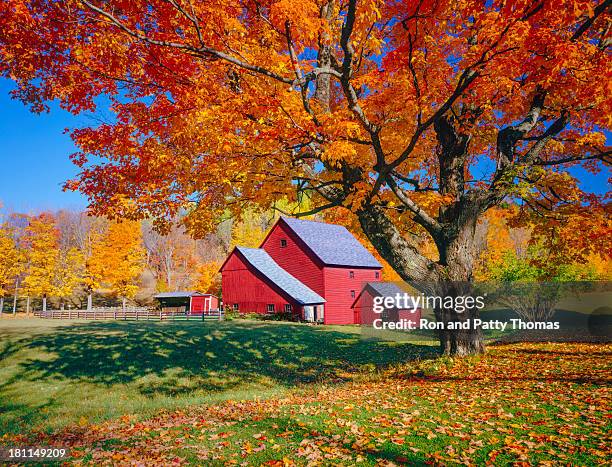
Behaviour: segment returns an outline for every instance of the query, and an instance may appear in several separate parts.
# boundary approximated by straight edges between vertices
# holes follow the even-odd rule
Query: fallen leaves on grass
[[[100,425],[76,426],[50,437],[41,434],[41,442],[72,447],[76,462],[103,464],[138,462],[167,465],[204,462],[222,465],[257,465],[286,466],[337,462],[341,464],[390,465],[423,463],[454,464],[526,465],[531,464],[606,464],[611,454],[610,373],[612,346],[592,344],[516,344],[492,347],[485,356],[450,361],[441,359],[400,368],[372,380],[302,389],[285,398],[260,401],[229,401],[220,405],[163,413],[142,422],[128,417]]]

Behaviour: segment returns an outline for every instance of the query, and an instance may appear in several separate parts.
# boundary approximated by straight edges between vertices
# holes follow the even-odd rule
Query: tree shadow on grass
[[[366,365],[373,369],[412,359],[434,357],[436,349],[430,346],[361,339],[359,334],[329,330],[325,328],[284,324],[231,322],[219,323],[99,322],[77,324],[55,328],[53,333],[15,341],[3,356],[26,350],[45,356],[40,358],[31,358],[21,363],[21,377],[35,381],[45,379],[65,379],[111,386],[124,383],[134,383],[142,394],[178,395],[196,390],[223,391],[250,383],[266,381],[271,385],[291,386],[322,381],[342,381]]]

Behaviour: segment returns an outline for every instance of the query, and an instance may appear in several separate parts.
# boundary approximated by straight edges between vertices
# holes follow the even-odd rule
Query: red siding
[[[421,316],[421,309],[414,310],[408,309],[388,309],[381,313],[374,313],[374,307],[373,296],[368,288],[359,298],[358,302],[354,305],[354,316],[355,324],[373,325],[375,320],[380,319],[386,322],[397,322],[402,320],[413,321],[415,328],[419,328]]]
[[[351,297],[351,290],[354,290],[356,295],[360,292],[366,282],[379,281],[375,276],[378,270],[371,269],[327,266],[323,266],[320,261],[289,227],[280,220],[274,227],[261,246],[281,267],[327,300],[325,307],[325,324],[354,324],[354,313],[351,307],[356,297]],[[281,240],[286,240],[286,247],[281,247]],[[354,271],[354,278],[349,277],[349,271]]]
[[[326,299],[325,308],[325,324],[355,324],[355,314],[351,306],[356,299],[351,294],[352,289],[357,297],[366,282],[380,281],[376,277],[377,269],[325,266],[320,261],[291,229],[284,222],[278,221],[264,241],[261,246],[283,269]],[[290,303],[285,297],[250,270],[250,266],[239,258],[230,257],[222,269],[223,299],[224,304],[231,307],[234,303],[238,303],[242,312],[252,311],[265,314],[267,303],[274,303],[277,311],[283,311],[285,303]],[[281,240],[286,240],[286,246],[281,246]],[[298,308],[297,304],[292,304],[295,312]],[[350,278],[350,271],[354,272],[354,277]]]
[[[211,295],[206,295],[202,296],[195,296],[191,297],[191,312],[194,314],[200,314],[213,310],[217,310],[219,306],[219,301],[217,296]]]
[[[323,269],[319,261],[295,234],[281,221],[279,220],[261,246],[282,268],[320,295],[327,299],[325,296]],[[287,240],[287,245],[281,248],[281,240]]]
[[[406,310],[402,309],[398,310],[398,314],[397,319],[398,321],[405,320],[413,322],[415,328],[420,328],[420,323],[422,310],[419,308],[415,310]]]
[[[374,315],[378,316],[373,311],[373,297],[370,292],[367,290],[360,295],[357,304],[356,302],[353,309],[354,313],[354,324],[371,324],[375,318],[376,319]],[[359,291],[357,294],[359,295]]]
[[[204,310],[204,297],[202,296],[195,296],[191,297],[191,313],[197,314],[201,314]]]
[[[223,288],[222,293],[224,305],[233,308],[234,304],[238,304],[240,313],[267,313],[267,304],[275,304],[275,312],[284,312],[285,304],[291,304],[294,312],[302,311],[298,305],[275,288],[270,285],[264,278],[235,251],[234,251],[223,266],[222,271],[222,280]]]
[[[370,269],[363,269],[347,267],[336,267],[326,266],[324,270],[325,292],[323,296],[327,301],[325,305],[325,324],[356,324],[354,311],[351,307],[357,297],[367,282],[375,282],[380,281],[380,277],[376,278],[376,273],[380,270]],[[350,271],[355,276],[351,278]],[[350,292],[354,290],[354,297]]]

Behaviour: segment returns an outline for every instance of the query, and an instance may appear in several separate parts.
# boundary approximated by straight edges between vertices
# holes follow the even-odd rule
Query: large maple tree
[[[331,208],[350,210],[375,248],[403,279],[426,281],[471,281],[475,258],[474,229],[482,214],[505,199],[521,200],[522,205],[543,218],[572,215],[607,223],[605,199],[584,192],[568,168],[579,164],[592,172],[600,170],[611,160],[604,130],[610,126],[610,0],[488,0],[229,0],[225,1],[163,0],[7,0],[0,7],[0,71],[18,84],[14,95],[41,112],[53,98],[74,114],[109,107],[113,114],[97,126],[71,132],[81,151],[73,157],[83,172],[70,186],[89,195],[95,213],[132,217],[151,216],[161,225],[187,207],[187,225],[196,233],[209,231],[227,210],[236,215],[250,205],[274,206],[277,201],[303,193],[311,198],[312,213]],[[443,350],[463,354],[483,350],[478,334],[443,335]],[[435,260],[422,254],[409,239],[417,229],[433,238],[439,254]]]

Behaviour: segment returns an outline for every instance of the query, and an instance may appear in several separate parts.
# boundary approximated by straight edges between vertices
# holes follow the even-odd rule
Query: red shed
[[[219,309],[219,298],[211,294],[205,294],[194,291],[183,291],[181,292],[173,292],[161,293],[154,296],[160,303],[161,309],[168,309],[176,311],[183,310],[188,311],[192,314],[198,315],[205,314],[211,311]]]
[[[311,221],[281,217],[261,244],[260,251],[265,251],[277,267],[285,272],[323,300],[316,305],[316,309],[307,308],[316,304],[307,304],[300,314],[300,318],[306,320],[322,320],[326,324],[355,324],[353,311],[351,307],[357,295],[366,283],[380,280],[381,265],[365,247],[343,226]],[[229,265],[233,252],[222,268],[223,299],[226,304],[243,303],[256,312],[269,309],[261,296],[251,286],[256,283],[256,278],[247,278],[252,272],[245,266],[240,276],[227,273],[235,268]],[[259,278],[267,287],[272,286],[269,279]],[[244,283],[249,284],[250,289],[245,288]],[[276,290],[284,285],[276,284]]]
[[[366,285],[360,293],[352,306],[354,313],[354,319],[356,323],[367,325],[372,325],[376,319],[385,322],[399,322],[404,320],[412,322],[414,327],[418,329],[420,321],[422,310],[414,306],[414,302],[411,297],[415,294],[415,290],[406,290],[405,284],[398,284],[390,282],[374,282]],[[384,299],[393,299],[393,306],[385,306]],[[374,303],[377,297],[378,301],[376,308]]]

